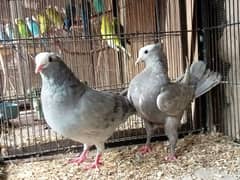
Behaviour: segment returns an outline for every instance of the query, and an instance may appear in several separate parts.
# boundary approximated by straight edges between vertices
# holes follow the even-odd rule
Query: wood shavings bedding
[[[104,164],[99,171],[95,170],[84,171],[82,165],[70,164],[66,162],[76,154],[68,153],[47,157],[43,157],[14,161],[7,165],[6,170],[7,171],[9,180],[28,179],[46,180],[49,179],[61,179],[65,180],[70,179],[121,179],[190,179],[240,179],[240,145],[232,142],[226,137],[217,134],[211,135],[200,134],[198,135],[190,135],[178,141],[177,152],[178,159],[174,162],[167,162],[163,159],[167,153],[167,144],[164,142],[159,142],[153,143],[153,152],[142,157],[137,151],[139,146],[135,145],[131,146],[107,149],[103,157]],[[93,161],[95,151],[89,154],[89,163]]]

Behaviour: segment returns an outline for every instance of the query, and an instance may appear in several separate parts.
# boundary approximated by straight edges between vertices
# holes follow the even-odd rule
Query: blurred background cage
[[[238,92],[240,75],[239,70],[239,26],[240,6],[238,0],[92,0],[2,0],[0,6],[0,95],[1,99],[0,106],[0,116],[1,120],[0,129],[1,137],[0,141],[1,155],[2,159],[18,158],[41,154],[64,151],[80,147],[81,144],[64,138],[52,131],[45,122],[41,108],[40,95],[41,85],[40,76],[34,74],[34,58],[37,53],[44,51],[53,51],[59,53],[78,78],[92,87],[102,91],[109,91],[117,93],[126,88],[133,77],[144,68],[144,65],[138,66],[134,65],[139,49],[145,45],[156,42],[160,42],[168,59],[169,75],[172,81],[184,72],[186,65],[186,57],[192,61],[200,59],[206,62],[211,69],[218,71],[223,75],[223,80],[219,86],[203,97],[195,101],[189,109],[189,117],[187,123],[181,127],[180,134],[199,132],[203,130],[220,131],[236,140],[240,140],[239,97]],[[143,121],[135,114],[117,129],[105,145],[133,143],[146,137]],[[155,137],[165,137],[162,128],[156,131]]]

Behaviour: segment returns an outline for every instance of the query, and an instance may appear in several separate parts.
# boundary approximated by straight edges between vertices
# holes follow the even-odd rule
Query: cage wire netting
[[[117,93],[126,88],[133,77],[144,68],[144,65],[138,66],[134,65],[139,49],[145,45],[156,42],[161,43],[168,59],[169,75],[172,81],[185,71],[186,63],[186,57],[192,61],[200,59],[206,61],[211,68],[224,74],[222,84],[202,98],[197,100],[189,109],[187,124],[183,124],[179,132],[184,133],[198,132],[206,127],[210,130],[219,130],[234,138],[239,139],[238,87],[239,25],[239,2],[223,0],[205,1],[189,0],[183,1],[171,0],[39,0],[2,0],[0,7],[0,76],[1,84],[0,89],[1,101],[0,105],[1,131],[1,156],[6,159],[71,149],[81,146],[80,143],[71,141],[52,131],[45,122],[40,100],[41,81],[39,75],[34,75],[34,58],[37,53],[44,51],[53,51],[59,53],[67,64],[79,79],[92,87],[102,91],[109,91]],[[106,144],[130,142],[147,137],[141,117],[134,115],[118,128]],[[165,135],[161,128],[154,133],[157,138]]]
[[[212,106],[207,106],[206,110],[206,114],[208,114],[207,121],[207,125],[210,130],[220,131],[239,142],[240,137],[239,100],[239,88],[240,68],[239,63],[240,41],[240,23],[239,25],[240,17],[240,2],[236,0],[216,0],[212,1],[208,0],[202,4],[204,10],[203,13],[205,18],[203,20],[203,28],[205,35],[204,42],[205,40],[205,55],[209,66],[222,73],[223,78],[219,88],[214,89],[211,94],[208,94],[207,99],[207,104],[212,103]]]

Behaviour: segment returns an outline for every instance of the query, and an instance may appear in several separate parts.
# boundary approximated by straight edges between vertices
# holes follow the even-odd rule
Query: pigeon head
[[[161,54],[161,47],[160,43],[156,43],[158,44],[153,44],[147,45],[141,48],[140,49],[138,55],[137,62],[136,60],[135,65],[141,62],[143,62],[147,64],[149,64],[153,63],[157,61],[159,61]]]
[[[51,52],[42,52],[38,54],[37,54],[35,58],[35,62],[36,66],[35,71],[36,75],[38,73],[43,73],[43,74],[49,70],[52,69],[50,70],[54,69],[50,67],[57,67],[57,65],[62,63],[61,57],[55,53]]]

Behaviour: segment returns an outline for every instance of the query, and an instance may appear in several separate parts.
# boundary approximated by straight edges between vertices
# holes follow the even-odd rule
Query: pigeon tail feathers
[[[196,86],[195,87],[195,98],[197,98],[199,97],[210,90],[214,87],[218,85],[221,81],[221,76],[218,72],[214,72],[209,69],[207,69],[206,64],[202,61],[197,61],[192,64],[190,70],[190,77],[191,75],[190,85]]]

